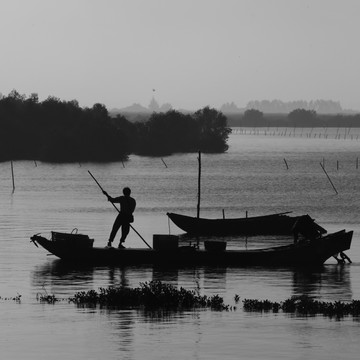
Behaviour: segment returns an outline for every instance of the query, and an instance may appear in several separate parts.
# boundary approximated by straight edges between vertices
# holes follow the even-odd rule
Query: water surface
[[[305,294],[324,301],[360,299],[359,195],[360,187],[357,159],[360,151],[358,135],[354,129],[315,130],[296,129],[295,137],[290,130],[236,132],[230,138],[230,148],[227,154],[202,154],[201,216],[230,217],[292,211],[294,215],[308,213],[330,232],[342,229],[354,230],[353,246],[347,253],[353,261],[352,265],[340,266],[332,258],[319,270],[253,267],[245,268],[212,268],[208,267],[165,269],[148,266],[130,267],[69,266],[30,243],[30,236],[38,232],[63,231],[70,232],[75,228],[95,239],[95,246],[105,246],[116,213],[89,175],[88,169],[112,196],[120,194],[123,186],[130,186],[138,204],[133,226],[151,244],[153,234],[182,233],[179,229],[168,221],[166,212],[178,212],[196,216],[198,163],[196,154],[179,154],[163,158],[167,166],[158,158],[131,156],[128,163],[97,164],[93,163],[53,164],[29,161],[14,161],[15,191],[13,191],[10,163],[0,163],[0,307],[0,356],[5,359],[100,359],[239,359],[305,359],[358,359],[360,329],[357,318],[334,319],[320,316],[306,317],[293,315],[244,312],[241,302],[244,297],[280,301],[292,296]],[[114,285],[137,287],[139,282],[158,280],[198,291],[202,294],[220,294],[228,304],[238,309],[227,312],[201,310],[156,314],[134,309],[95,309],[79,308],[63,300],[53,305],[41,304],[36,295],[48,293],[65,300],[78,291]],[[228,247],[252,247],[267,243],[286,242],[292,239],[240,239],[229,239]],[[128,247],[146,247],[136,233],[131,232],[126,242]],[[324,166],[338,193],[333,188],[319,164]],[[21,294],[21,303],[10,299]],[[240,295],[240,303],[236,304],[233,297]]]

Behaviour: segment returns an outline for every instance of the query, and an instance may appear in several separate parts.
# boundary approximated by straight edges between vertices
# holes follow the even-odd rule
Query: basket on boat
[[[66,245],[78,248],[92,248],[93,246],[94,239],[90,239],[88,235],[73,233],[67,233],[51,231],[51,240],[53,241],[60,242],[64,245]]]

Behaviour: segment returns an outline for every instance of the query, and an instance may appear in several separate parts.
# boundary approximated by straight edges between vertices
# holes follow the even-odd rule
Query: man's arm
[[[120,197],[118,197],[114,198],[109,195],[106,191],[103,191],[103,193],[106,197],[107,196],[108,201],[112,202],[113,203],[120,203]]]

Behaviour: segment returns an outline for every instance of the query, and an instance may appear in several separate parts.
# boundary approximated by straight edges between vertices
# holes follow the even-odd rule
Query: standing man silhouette
[[[108,242],[107,247],[112,247],[112,243],[120,227],[121,227],[121,236],[118,248],[124,248],[123,244],[128,234],[130,229],[130,225],[134,220],[133,213],[136,207],[136,203],[135,199],[130,196],[132,190],[126,186],[123,190],[123,195],[115,198],[111,197],[106,191],[103,191],[104,195],[106,195],[108,200],[113,203],[120,203],[120,211],[114,222],[109,238]]]

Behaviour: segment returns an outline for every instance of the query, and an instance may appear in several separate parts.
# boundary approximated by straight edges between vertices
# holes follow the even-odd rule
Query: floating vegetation
[[[56,298],[54,294],[48,294],[48,292],[46,290],[44,284],[43,286],[44,294],[37,293],[36,297],[38,302],[45,303],[53,304],[56,302],[60,300],[61,299]]]
[[[218,295],[214,295],[209,297],[205,295],[199,295],[199,290],[187,290],[181,287],[179,289],[171,284],[166,284],[159,281],[152,281],[148,282],[140,283],[140,287],[136,288],[119,287],[99,288],[99,291],[91,290],[78,292],[72,297],[65,299],[61,299],[52,294],[48,294],[45,288],[43,294],[37,293],[37,300],[43,303],[54,304],[59,301],[67,301],[83,307],[120,308],[139,308],[156,313],[161,312],[162,316],[173,311],[201,308],[208,308],[218,311],[224,311],[236,310],[237,307],[224,304],[223,298]],[[281,311],[286,314],[309,315],[320,315],[340,318],[346,316],[360,316],[360,300],[354,300],[347,302],[336,301],[334,302],[325,302],[316,300],[306,295],[294,296],[281,302],[274,302],[269,300],[243,299],[243,310],[250,312],[269,312],[278,313]],[[20,302],[21,294],[13,298],[0,298],[4,300],[12,300]],[[234,297],[235,305],[240,301],[240,297],[237,293]]]
[[[229,306],[224,304],[223,299],[218,294],[210,297],[198,295],[195,291],[187,290],[183,288],[178,289],[170,284],[165,284],[159,281],[149,281],[151,282],[140,283],[140,288],[110,287],[106,289],[100,287],[99,292],[92,290],[85,292],[78,292],[69,300],[78,305],[94,306],[127,307],[144,307],[148,309],[173,309],[210,308],[214,310],[229,310]]]
[[[281,310],[285,313],[293,313],[303,315],[318,315],[318,314],[331,317],[335,316],[340,317],[351,315],[354,316],[360,316],[360,300],[353,300],[350,302],[342,302],[338,301],[332,302],[324,302],[315,300],[305,295],[301,296],[294,296],[282,302],[274,302],[267,300],[259,300],[247,299],[243,300],[243,306],[245,311],[260,311],[277,313]]]
[[[37,294],[37,300],[42,303],[46,303],[53,304],[58,301],[60,301],[60,299],[56,298],[54,294]]]
[[[0,295],[0,300],[10,301],[14,301],[18,303],[22,302],[21,301],[21,299],[22,295],[18,294],[14,297],[1,297]]]

